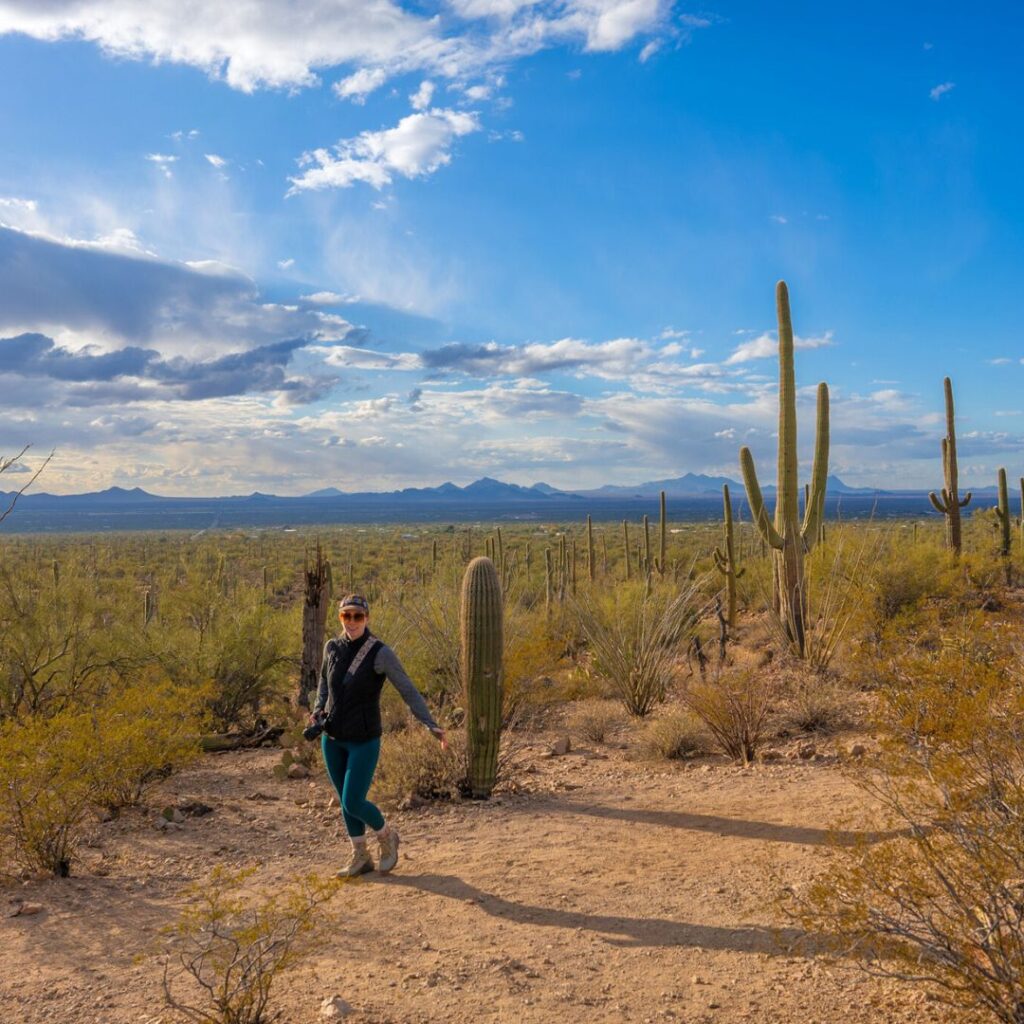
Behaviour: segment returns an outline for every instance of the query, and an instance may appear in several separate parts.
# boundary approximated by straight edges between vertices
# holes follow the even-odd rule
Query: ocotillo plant
[[[496,780],[501,727],[502,703],[503,608],[501,584],[494,565],[488,558],[476,558],[467,566],[462,585],[460,625],[462,678],[465,691],[469,784],[473,799],[485,799],[489,797]]]
[[[746,569],[737,569],[734,550],[732,509],[728,485],[723,485],[724,526],[723,533],[723,550],[716,547],[713,552],[714,563],[719,572],[725,576],[727,595],[727,622],[730,629],[735,628],[736,616],[736,582],[744,573]]]
[[[1010,520],[1006,468],[1000,467],[998,471],[998,503],[995,509],[1000,532],[1000,546],[999,553],[1004,559],[1010,556]]]
[[[960,501],[958,486],[958,467],[956,449],[955,420],[952,387],[950,378],[946,377],[944,383],[946,422],[946,436],[942,440],[941,445],[944,479],[945,485],[941,492],[941,499],[933,492],[929,492],[929,498],[936,510],[945,515],[946,529],[946,547],[957,557],[961,552],[961,520],[960,509],[971,501],[971,492],[967,492],[964,498]]]
[[[804,655],[807,612],[807,596],[804,573],[804,554],[811,549],[818,536],[818,522],[823,506],[821,498],[826,485],[829,443],[829,394],[826,382],[819,383],[817,394],[817,428],[812,469],[810,496],[801,525],[799,518],[797,429],[793,335],[787,286],[780,280],[776,289],[779,342],[779,413],[777,491],[774,525],[767,515],[751,451],[745,446],[740,449],[740,462],[749,505],[763,541],[770,545],[773,555],[773,605],[783,624],[790,642],[800,657]]]

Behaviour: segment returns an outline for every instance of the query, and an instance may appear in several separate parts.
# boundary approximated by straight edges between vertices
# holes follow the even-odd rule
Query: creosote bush
[[[753,759],[767,733],[768,718],[778,691],[777,679],[770,673],[746,668],[726,668],[710,681],[692,681],[684,694],[684,703],[704,725],[725,754],[747,765]]]
[[[1005,648],[983,662],[949,649],[899,666],[900,682],[882,695],[881,720],[894,726],[879,765],[857,777],[858,783],[884,811],[885,825],[899,834],[896,839],[833,851],[831,865],[807,891],[793,895],[792,911],[807,928],[825,935],[837,955],[851,955],[870,972],[929,985],[941,1000],[1008,1024],[1024,1023],[1024,763],[1024,688],[1019,663],[1007,658]]]
[[[275,984],[287,970],[299,963],[332,925],[322,906],[336,894],[340,883],[307,876],[283,888],[275,886],[271,894],[256,894],[245,889],[255,869],[232,872],[217,866],[206,880],[187,889],[185,895],[191,902],[178,921],[163,932],[167,942],[163,986],[166,1005],[186,1020],[211,1024],[269,1024],[280,1019],[286,1010],[272,1005]]]
[[[586,698],[573,703],[570,710],[567,723],[570,730],[592,742],[601,743],[605,742],[613,732],[620,728],[625,722],[625,716],[621,705],[618,701],[595,698]]]
[[[786,678],[780,687],[781,699],[780,727],[787,732],[811,732],[826,735],[836,733],[854,725],[857,720],[858,712],[856,701],[848,685],[840,679],[828,676],[813,676],[803,673],[797,673]]]
[[[701,720],[690,710],[675,706],[663,708],[645,720],[640,730],[637,741],[639,754],[651,760],[667,759],[672,760],[685,758],[708,752],[712,745],[711,738]]]
[[[465,732],[461,729],[448,731],[448,750],[443,750],[435,737],[418,725],[404,730],[386,734],[383,743],[373,791],[384,802],[393,806],[411,797],[426,801],[449,800],[458,798],[468,793],[468,770]],[[499,775],[502,762],[499,758]]]

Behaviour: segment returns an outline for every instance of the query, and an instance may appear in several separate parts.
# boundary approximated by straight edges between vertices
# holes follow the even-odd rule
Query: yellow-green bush
[[[184,895],[191,902],[176,923],[163,931],[166,941],[163,987],[166,1004],[186,1019],[221,1024],[267,1024],[280,1018],[283,1011],[273,1009],[272,998],[281,975],[301,961],[335,925],[324,912],[324,904],[336,894],[339,883],[309,876],[285,886],[275,886],[270,894],[253,893],[250,883],[254,869],[232,872],[217,866],[208,878],[190,887]]]
[[[374,781],[373,794],[385,803],[393,806],[410,797],[428,801],[454,799],[468,792],[466,738],[463,730],[451,730],[448,734],[448,748],[444,749],[435,737],[423,728],[417,727],[398,732],[389,733],[383,739],[379,764]]]
[[[724,671],[713,680],[690,683],[684,696],[685,705],[701,721],[725,754],[746,764],[753,759],[767,733],[768,718],[778,690],[777,680],[770,673],[749,669],[732,669]]]
[[[681,759],[709,751],[712,745],[711,737],[701,721],[692,711],[676,706],[662,708],[644,721],[637,738],[638,751],[642,756],[653,760],[664,759]]]
[[[102,774],[103,754],[93,713],[66,709],[50,717],[30,716],[0,724],[0,834],[6,837],[14,864],[24,869],[51,873],[63,877],[68,875],[91,807],[97,797],[97,779]]]
[[[206,716],[209,687],[183,687],[162,680],[152,670],[142,679],[112,690],[92,713],[101,753],[91,766],[95,774],[95,801],[114,809],[137,804],[146,790],[170,772],[185,766],[200,755],[199,739]]]

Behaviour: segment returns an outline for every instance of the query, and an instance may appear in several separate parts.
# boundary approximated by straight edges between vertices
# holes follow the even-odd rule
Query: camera
[[[322,712],[318,712],[313,716],[313,720],[303,731],[303,737],[308,741],[316,740],[320,736],[324,729],[326,719]]]

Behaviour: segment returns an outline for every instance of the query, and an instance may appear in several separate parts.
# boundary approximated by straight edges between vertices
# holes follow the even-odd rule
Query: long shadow
[[[907,834],[907,830],[867,832],[835,830],[732,818],[690,812],[611,807],[606,805],[589,805],[555,798],[545,802],[548,806],[559,812],[625,821],[632,823],[701,831],[723,836],[805,845],[852,847],[863,843],[872,844]]]
[[[518,903],[484,891],[455,876],[433,874],[376,876],[380,884],[406,887],[463,902],[471,902],[492,917],[517,923],[565,929],[582,929],[602,935],[612,945],[626,947],[684,947],[789,956],[798,944],[802,955],[811,955],[817,944],[813,935],[796,928],[773,929],[757,926],[726,927],[696,924],[659,918],[643,918],[585,913],[568,909]]]

